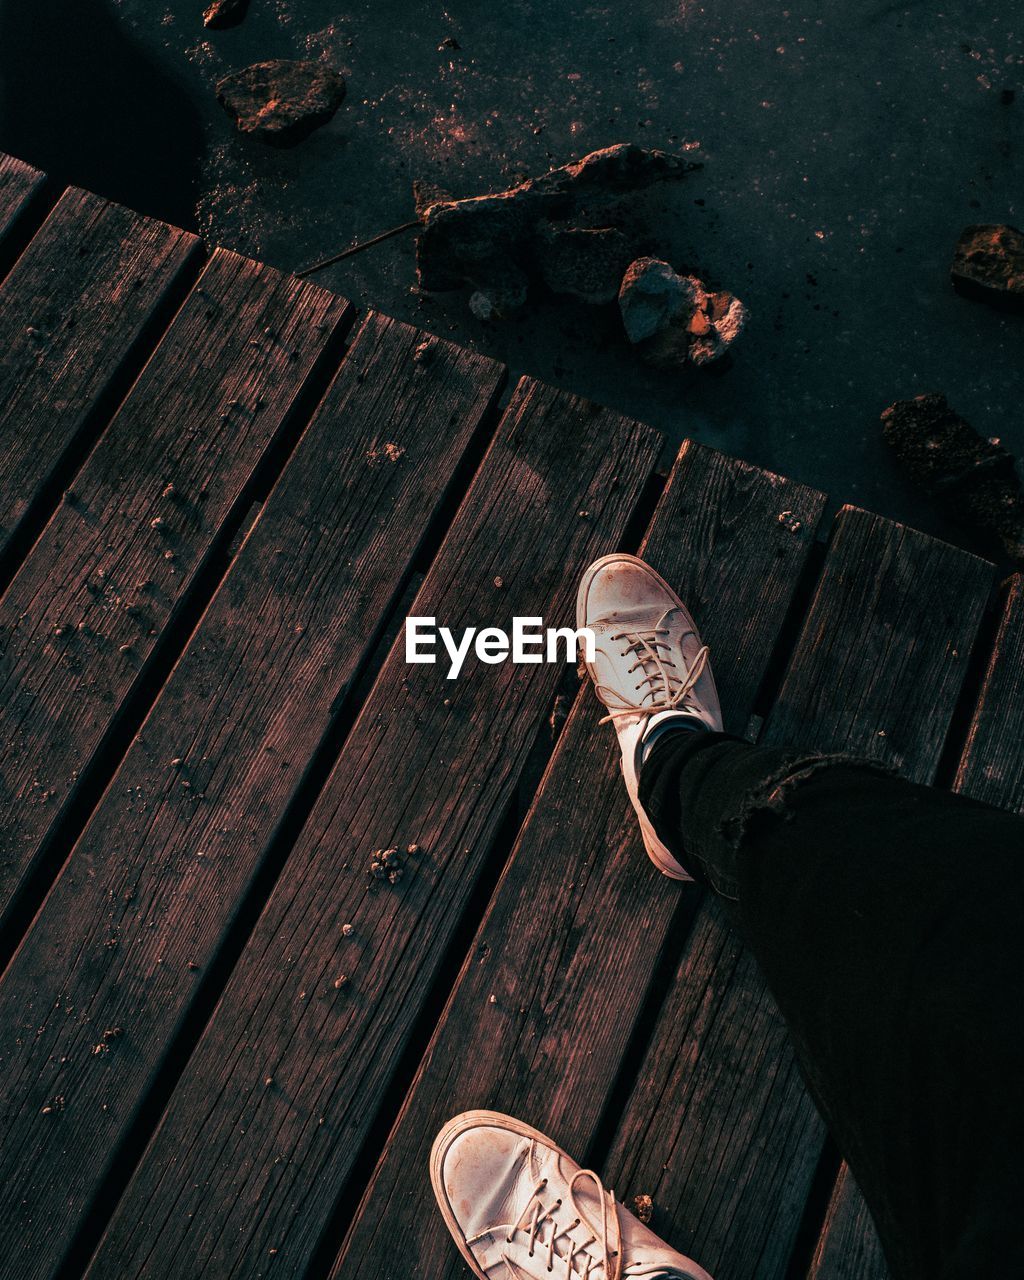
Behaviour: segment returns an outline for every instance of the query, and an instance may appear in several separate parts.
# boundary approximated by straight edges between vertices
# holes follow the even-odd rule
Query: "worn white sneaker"
[[[479,1280],[552,1280],[657,1280],[712,1280],[708,1273],[693,1261],[673,1250],[620,1205],[593,1172],[583,1169],[544,1135],[511,1117],[488,1111],[470,1111],[448,1122],[435,1140],[431,1156],[431,1180],[443,1216],[468,1266]]]
[[[722,730],[720,705],[705,646],[687,609],[661,576],[638,557],[613,553],[594,562],[584,573],[577,597],[577,627],[589,627],[595,634],[595,661],[586,665],[598,697],[610,713],[600,723],[613,722],[618,736],[627,791],[638,816],[644,844],[652,861],[665,875],[678,880],[693,879],[658,838],[638,796],[640,767],[655,734],[673,722],[697,719],[709,730]]]

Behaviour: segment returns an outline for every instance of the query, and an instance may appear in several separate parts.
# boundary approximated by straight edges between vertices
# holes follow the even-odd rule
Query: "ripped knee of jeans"
[[[845,752],[810,755],[794,755],[744,795],[738,810],[722,819],[718,833],[734,849],[738,849],[748,834],[754,821],[766,817],[786,821],[792,820],[793,814],[791,804],[794,793],[805,783],[822,773],[837,767],[852,767],[887,777],[898,776],[896,768],[883,762]]]

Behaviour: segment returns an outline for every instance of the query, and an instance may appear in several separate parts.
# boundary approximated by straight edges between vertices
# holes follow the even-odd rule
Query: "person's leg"
[[[742,743],[716,733],[665,733],[653,745],[642,766],[638,797],[658,836],[681,864],[731,902],[730,912],[756,955],[785,1017],[812,1094],[866,1197],[897,1280],[1024,1275],[1024,1160],[1024,1109],[1018,1087],[1024,1076],[1024,1023],[1017,994],[1024,965],[1024,819],[906,782],[870,766]]]

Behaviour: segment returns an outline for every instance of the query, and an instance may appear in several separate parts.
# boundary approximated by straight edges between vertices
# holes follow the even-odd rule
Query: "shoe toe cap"
[[[455,1118],[439,1135],[432,1157],[432,1174],[436,1192],[445,1202],[466,1238],[471,1238],[509,1220],[524,1182],[529,1180],[532,1142],[527,1138],[492,1121]]]
[[[647,564],[635,557],[623,554],[607,556],[593,565],[585,581],[581,603],[586,622],[597,621],[623,613],[631,613],[638,608],[670,608],[675,602],[674,596],[666,588],[662,580]]]

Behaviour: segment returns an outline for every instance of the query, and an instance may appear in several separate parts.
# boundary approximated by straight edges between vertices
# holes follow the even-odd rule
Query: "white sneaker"
[[[431,1156],[431,1180],[443,1216],[466,1262],[479,1280],[551,1280],[599,1280],[713,1280],[703,1268],[670,1248],[613,1199],[594,1172],[583,1170],[545,1136],[514,1118],[487,1111],[470,1111],[448,1122],[435,1140]]]
[[[638,815],[645,848],[662,873],[677,880],[693,879],[659,839],[638,798],[639,771],[654,734],[675,721],[698,719],[710,730],[722,730],[720,703],[704,646],[689,612],[661,576],[638,557],[614,553],[597,560],[585,571],[577,597],[577,627],[589,627],[595,634],[595,661],[586,665],[598,697],[610,713],[600,723],[613,722],[622,752],[622,767],[628,794]]]

